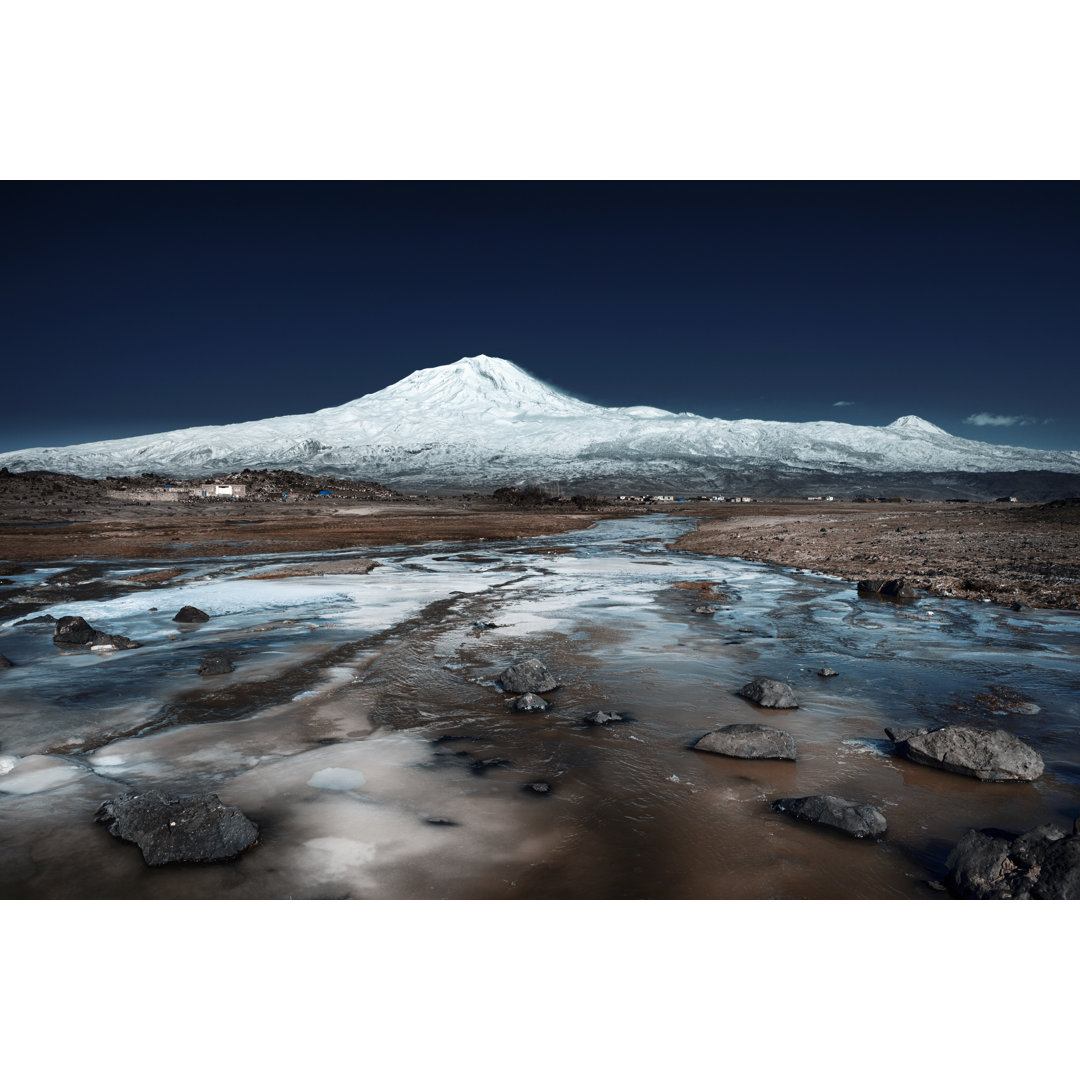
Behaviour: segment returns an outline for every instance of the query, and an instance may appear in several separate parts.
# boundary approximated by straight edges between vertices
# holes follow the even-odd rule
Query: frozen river
[[[0,651],[17,665],[0,674],[0,898],[939,898],[945,855],[969,827],[1029,828],[1049,821],[1069,829],[1080,808],[1080,623],[1076,615],[928,599],[902,604],[859,598],[849,583],[666,549],[692,523],[651,515],[534,541],[426,545],[290,556],[177,561],[184,572],[164,588],[126,590],[122,578],[166,567],[165,563],[65,562],[17,576],[0,599],[31,597],[62,572],[92,599],[50,605],[31,614],[81,615],[95,628],[141,641],[143,648],[109,654],[66,653],[54,646],[49,625],[0,623]],[[260,825],[260,843],[231,864],[148,868],[136,846],[112,838],[93,816],[108,796],[153,788],[175,794],[214,792]],[[1031,743],[1046,760],[1046,773],[1034,784],[988,784],[898,760],[887,753],[884,725],[959,720],[1003,727]],[[875,804],[890,821],[884,841],[858,841],[777,815],[771,799],[828,792]],[[796,737],[799,762],[741,761],[693,751],[688,745],[711,728],[737,722],[772,724]],[[507,665],[535,655],[562,683],[546,713],[514,714],[494,682]],[[359,555],[379,561],[369,574],[252,580],[252,571]],[[733,693],[759,673],[788,682],[799,696],[799,710],[760,710]],[[230,675],[200,676],[200,661],[223,651],[236,666]],[[605,727],[585,726],[582,717],[598,709],[628,714],[633,720]],[[208,612],[211,622],[181,628],[171,617],[185,604]],[[674,583],[713,582],[715,600]],[[536,780],[551,784],[546,797],[524,789]],[[718,605],[714,615],[693,612],[703,602]]]

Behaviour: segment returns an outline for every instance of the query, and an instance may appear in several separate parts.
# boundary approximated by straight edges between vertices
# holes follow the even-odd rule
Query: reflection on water
[[[556,543],[437,544],[370,551],[382,564],[368,575],[247,580],[248,558],[192,561],[169,585],[142,594],[119,587],[132,564],[79,567],[98,597],[44,608],[49,615],[82,614],[93,626],[141,641],[142,649],[109,655],[61,654],[44,624],[0,627],[0,650],[18,665],[0,675],[0,897],[937,898],[944,857],[968,827],[1024,829],[1049,821],[1068,828],[1080,809],[1080,754],[1076,616],[933,599],[900,605],[858,597],[848,584],[665,549],[688,523],[655,518],[604,523]],[[92,819],[102,800],[122,790],[154,787],[176,794],[212,791],[260,824],[260,843],[233,864],[148,869],[136,847],[117,841]],[[1046,759],[1047,771],[1035,785],[986,784],[891,758],[883,726],[949,720],[996,724],[1031,742]],[[829,792],[880,806],[890,824],[882,842],[857,841],[774,814],[771,799]],[[739,761],[689,750],[696,737],[721,724],[758,721],[789,730],[799,746],[798,762]],[[494,682],[507,664],[534,655],[542,658],[563,682],[546,713],[514,714]],[[788,681],[801,699],[798,711],[763,712],[733,693],[756,673]],[[197,674],[203,656],[227,650],[236,670],[220,677]],[[211,622],[182,630],[170,618],[185,603],[209,612]],[[25,593],[70,567],[29,571],[13,586]],[[630,715],[629,722],[597,727],[581,721],[597,708]],[[341,559],[341,551],[281,558],[280,563]],[[687,582],[713,582],[712,594],[674,586]],[[694,613],[705,599],[718,610]]]

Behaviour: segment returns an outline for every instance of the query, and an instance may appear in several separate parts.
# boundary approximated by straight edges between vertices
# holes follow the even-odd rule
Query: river
[[[1049,821],[1069,829],[1080,808],[1080,620],[1073,614],[931,599],[900,603],[858,597],[851,584],[787,570],[666,549],[692,522],[651,516],[601,523],[580,532],[529,541],[420,545],[299,555],[178,561],[184,572],[163,588],[130,590],[123,578],[167,568],[166,563],[68,561],[16,576],[7,593],[24,598],[62,572],[93,598],[46,607],[33,614],[81,615],[96,628],[129,636],[144,647],[110,654],[64,653],[42,624],[0,623],[0,651],[17,665],[0,674],[0,898],[118,898],[943,899],[944,858],[969,827],[1023,830]],[[180,795],[212,791],[259,823],[260,843],[232,863],[148,868],[136,846],[115,839],[93,818],[102,801],[122,791],[152,788]],[[1047,769],[1035,784],[991,784],[893,758],[883,727],[958,719],[1002,727],[1033,744]],[[773,798],[833,793],[879,806],[890,823],[884,840],[863,842],[777,814]],[[736,722],[772,724],[795,736],[798,762],[746,761],[693,751],[690,744],[713,727]],[[515,714],[494,682],[505,666],[531,656],[543,660],[562,682],[545,713]],[[252,571],[361,555],[379,561],[370,574],[251,579]],[[734,693],[757,674],[788,682],[800,698],[798,710],[760,710]],[[219,651],[232,657],[233,674],[201,677],[200,660]],[[182,628],[171,616],[188,603],[212,615],[210,622]],[[625,722],[589,727],[581,718],[597,709],[624,714]],[[676,584],[711,582],[711,595]]]

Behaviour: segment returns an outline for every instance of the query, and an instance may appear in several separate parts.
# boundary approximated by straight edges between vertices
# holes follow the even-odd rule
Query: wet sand
[[[22,504],[0,506],[0,562],[43,561],[84,555],[100,558],[212,557],[331,550],[391,544],[524,538],[564,532],[585,527],[590,521],[617,513],[584,513],[551,508],[537,511],[510,510],[491,500],[446,497],[354,504],[347,500],[282,504],[233,501],[141,505],[104,500],[75,506],[44,507]]]

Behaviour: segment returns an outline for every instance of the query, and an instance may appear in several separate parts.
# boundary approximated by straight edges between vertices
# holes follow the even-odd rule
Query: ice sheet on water
[[[336,767],[329,767],[320,770],[312,775],[307,782],[307,786],[337,791],[349,791],[363,786],[366,782],[363,773],[358,770]]]
[[[0,792],[17,795],[33,795],[67,785],[89,775],[88,771],[65,758],[43,755],[31,755],[14,760],[14,764],[0,775]]]

